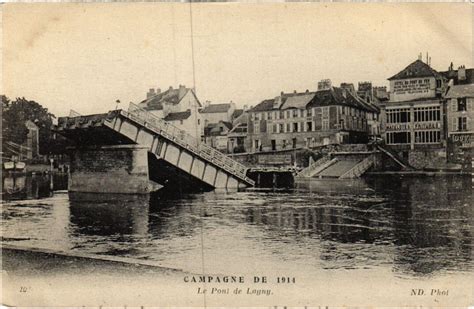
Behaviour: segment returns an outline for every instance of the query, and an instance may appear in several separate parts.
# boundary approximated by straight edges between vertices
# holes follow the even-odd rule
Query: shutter
[[[453,112],[457,111],[456,104],[457,103],[455,99],[451,99],[451,111]]]
[[[474,98],[467,98],[467,110],[469,111],[473,111],[474,109]]]
[[[453,132],[457,131],[458,123],[457,124],[458,119],[456,117],[452,117],[452,130]]]

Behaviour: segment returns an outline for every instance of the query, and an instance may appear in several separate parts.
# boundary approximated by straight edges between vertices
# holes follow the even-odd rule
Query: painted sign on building
[[[412,79],[408,79],[396,80],[391,81],[392,98],[390,99],[393,101],[407,101],[419,98],[423,98],[434,97],[435,93],[435,82],[434,78],[416,78]]]
[[[420,79],[402,80],[398,80],[394,82],[394,86],[393,91],[396,94],[411,94],[428,93],[430,89],[430,81],[429,77],[424,79]]]
[[[467,133],[463,134],[452,134],[451,137],[452,142],[456,143],[460,143],[463,147],[474,147],[474,134],[472,133]]]

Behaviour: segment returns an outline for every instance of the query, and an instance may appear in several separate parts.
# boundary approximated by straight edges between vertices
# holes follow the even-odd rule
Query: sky
[[[438,70],[446,70],[452,61],[456,69],[460,65],[473,66],[473,6],[468,4],[412,3],[396,4],[301,3],[87,3],[51,4],[7,4],[2,6],[2,92],[10,98],[21,97],[37,101],[57,116],[65,116],[72,109],[82,114],[100,113],[114,109],[116,99],[122,101],[120,108],[126,108],[129,102],[138,103],[144,99],[149,88],[167,89],[181,84],[195,88],[201,102],[208,100],[214,103],[234,101],[238,106],[254,106],[264,99],[277,97],[281,92],[316,90],[318,80],[330,78],[335,86],[345,82],[371,81],[375,85],[388,85],[387,78],[399,72],[423,53],[423,61],[428,51],[432,67]]]

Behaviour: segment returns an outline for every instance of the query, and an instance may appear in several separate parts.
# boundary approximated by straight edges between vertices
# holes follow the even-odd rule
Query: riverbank
[[[196,297],[182,285],[184,276],[190,275],[178,269],[162,267],[155,263],[143,260],[102,255],[55,251],[39,248],[29,248],[6,244],[2,244],[2,271],[3,287],[2,304],[9,306],[67,306],[128,305],[132,299],[136,304],[143,304],[172,303],[172,297],[176,295],[176,287],[180,286],[190,299],[183,295],[183,300],[194,306],[202,306],[202,299]]]

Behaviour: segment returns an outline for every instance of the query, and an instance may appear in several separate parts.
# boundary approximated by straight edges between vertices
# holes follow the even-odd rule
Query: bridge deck
[[[188,185],[195,185],[204,189],[215,188],[234,188],[254,185],[254,181],[247,176],[247,167],[214,149],[202,143],[183,131],[133,104],[132,103],[128,111],[120,110],[111,111],[107,114],[69,117],[63,117],[59,119],[58,132],[63,135],[75,141],[79,145],[137,144],[148,148],[151,155],[148,162],[157,161],[150,165],[150,178],[160,179],[162,185],[176,185],[185,184],[184,179],[188,179]]]

